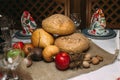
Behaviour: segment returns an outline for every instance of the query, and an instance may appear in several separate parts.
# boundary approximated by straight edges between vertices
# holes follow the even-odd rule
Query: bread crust
[[[80,53],[86,50],[90,47],[90,43],[89,39],[84,36],[83,34],[78,33],[74,33],[72,34],[67,36],[63,36],[56,39],[54,44],[59,47],[61,51],[65,51],[71,54],[76,53]]]
[[[75,32],[75,26],[72,20],[67,16],[60,14],[55,14],[47,18],[42,21],[42,25],[43,29],[52,34],[63,35],[67,35],[72,33]]]

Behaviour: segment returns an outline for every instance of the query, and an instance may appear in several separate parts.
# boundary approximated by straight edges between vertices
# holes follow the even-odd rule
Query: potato
[[[45,47],[42,53],[43,57],[45,61],[49,62],[53,61],[53,57],[57,54],[58,54],[60,50],[59,49],[57,46],[53,45],[48,45],[50,46]]]

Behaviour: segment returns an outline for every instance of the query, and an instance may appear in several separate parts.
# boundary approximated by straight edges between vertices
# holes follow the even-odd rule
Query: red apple
[[[119,77],[115,80],[120,80],[120,77]]]
[[[55,57],[55,61],[56,67],[60,70],[66,70],[69,66],[70,61],[70,57],[68,53],[66,52],[62,52],[58,53]]]
[[[18,49],[23,49],[24,45],[24,43],[22,42],[17,42],[13,44],[13,48]]]

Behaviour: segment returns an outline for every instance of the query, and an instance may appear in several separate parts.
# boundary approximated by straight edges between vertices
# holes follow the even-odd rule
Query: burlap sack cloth
[[[93,65],[89,68],[85,69],[69,70],[64,71],[60,71],[56,69],[54,62],[50,63],[47,63],[43,61],[38,62],[34,62],[32,66],[28,68],[26,68],[22,66],[22,67],[24,70],[22,71],[26,72],[26,71],[30,74],[33,79],[34,80],[66,80],[72,77],[73,77],[83,74],[93,71],[94,71],[101,68],[102,67],[106,65],[110,64],[114,62],[118,53],[117,51],[115,54],[111,54],[102,49],[96,45],[91,41],[90,49],[86,52],[89,53],[91,53],[93,55],[97,55],[97,54],[103,57],[104,61],[97,65]]]

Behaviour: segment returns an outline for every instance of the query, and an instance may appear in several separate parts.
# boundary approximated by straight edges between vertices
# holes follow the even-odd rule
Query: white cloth
[[[31,39],[19,39],[15,37],[12,39],[12,43],[18,42],[21,41],[25,43],[31,43]]]
[[[25,43],[31,43],[31,39],[20,39],[15,37],[15,33],[19,30],[17,30],[13,32],[12,39],[12,44],[16,42],[20,42],[21,41]]]
[[[104,66],[101,68],[95,71],[90,72],[85,74],[79,75],[75,77],[68,79],[69,80],[117,80],[118,77],[120,77],[120,61],[117,61],[117,60],[112,64]],[[98,40],[92,39],[92,41],[105,50],[111,53],[112,54],[116,53],[115,52],[116,46],[115,38],[111,39],[105,40]]]

